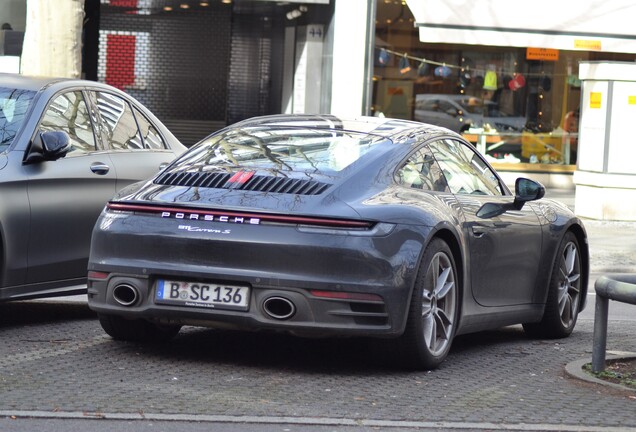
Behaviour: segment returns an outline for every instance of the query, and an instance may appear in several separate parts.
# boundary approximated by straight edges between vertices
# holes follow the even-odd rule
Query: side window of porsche
[[[441,167],[451,192],[457,194],[503,195],[503,190],[495,173],[483,161],[476,153],[474,149],[461,142],[449,139],[445,139],[433,142],[430,146],[434,156]]]
[[[396,171],[396,181],[400,184],[407,187],[426,190],[444,192],[448,192],[448,186],[441,170],[430,151],[427,147],[423,147],[411,155],[407,161]]]
[[[45,112],[39,127],[39,131],[64,131],[69,135],[71,144],[71,150],[68,156],[73,156],[96,150],[95,137],[93,132],[93,128],[86,103],[80,91],[72,91],[56,96],[51,102]]]

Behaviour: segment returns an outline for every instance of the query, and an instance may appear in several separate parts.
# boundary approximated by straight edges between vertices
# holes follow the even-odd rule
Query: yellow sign
[[[590,92],[590,108],[593,109],[600,109],[601,107],[602,97],[602,93],[600,92]]]
[[[632,95],[628,96],[628,105],[636,105],[636,96]]]
[[[526,53],[526,59],[529,60],[555,61],[559,61],[559,50],[555,49],[541,48],[527,48]]]
[[[577,49],[592,50],[601,51],[602,49],[600,40],[575,40],[574,43],[574,48]]]

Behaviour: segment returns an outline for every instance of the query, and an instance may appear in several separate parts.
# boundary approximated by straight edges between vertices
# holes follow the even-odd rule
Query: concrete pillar
[[[81,51],[82,29],[84,14],[84,0],[27,0],[27,9],[26,26],[21,65],[21,73],[28,75],[36,75],[78,78],[81,74]]]
[[[581,109],[577,167],[573,177],[576,190],[575,195],[575,210],[577,215],[588,218],[602,220],[636,221],[636,136],[634,132],[636,115],[636,63],[628,62],[582,62],[579,67],[579,77],[582,82]]]
[[[368,46],[369,32],[375,30],[375,25],[371,21],[370,9],[372,5],[370,1],[364,0],[336,0],[335,6],[333,30],[334,34],[333,53],[333,68],[331,76],[331,105],[330,112],[335,115],[358,116],[365,113],[365,98],[369,98],[369,79],[368,75],[369,53]]]
[[[316,114],[321,112],[320,106],[322,83],[322,71],[324,28],[322,25],[310,25],[298,27],[296,34],[296,50],[293,91],[293,103],[292,112],[296,114],[303,113],[311,113]]]

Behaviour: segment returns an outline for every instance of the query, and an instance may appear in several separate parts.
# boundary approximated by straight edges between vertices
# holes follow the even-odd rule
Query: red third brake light
[[[313,296],[332,299],[347,300],[370,301],[382,302],[383,301],[381,296],[375,294],[363,293],[350,293],[344,292],[332,291],[310,290],[310,292]]]
[[[252,178],[254,174],[254,171],[237,171],[228,181],[228,183],[241,185],[245,184],[248,180]]]

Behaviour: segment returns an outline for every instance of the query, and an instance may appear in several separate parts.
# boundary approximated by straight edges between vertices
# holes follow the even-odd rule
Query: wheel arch
[[[578,224],[572,224],[566,232],[572,232],[577,239],[580,249],[581,261],[583,268],[581,274],[582,281],[581,282],[581,286],[580,305],[579,312],[585,308],[587,299],[589,280],[590,259],[589,252],[589,246],[586,233],[583,227]]]
[[[458,321],[455,327],[455,331],[457,331],[461,324],[462,318],[462,309],[466,285],[465,282],[465,264],[461,250],[460,242],[455,234],[450,229],[444,228],[435,232],[429,241],[434,238],[438,238],[444,241],[450,248],[457,270],[457,278],[459,283],[457,304],[458,310]]]

